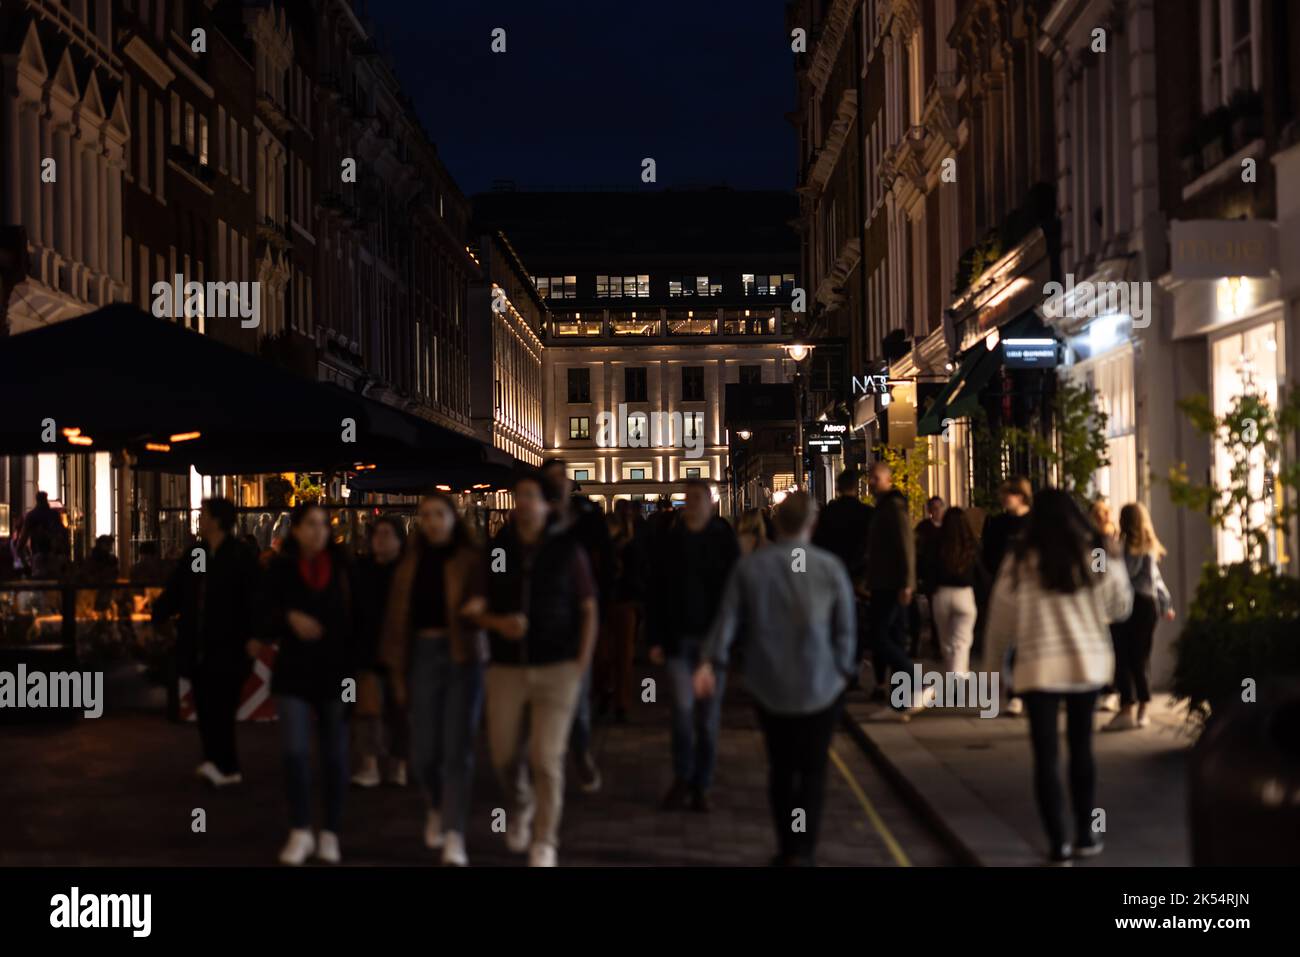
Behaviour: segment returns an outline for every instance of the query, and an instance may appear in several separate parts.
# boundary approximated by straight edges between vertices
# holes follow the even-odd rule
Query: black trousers
[[[780,856],[787,863],[811,863],[814,855],[824,802],[830,743],[840,707],[839,700],[829,708],[809,715],[777,715],[758,706],[757,713],[764,736],[769,766],[768,790],[771,813]]]
[[[205,760],[210,761],[224,774],[239,773],[239,764],[236,749],[236,718],[243,686],[248,674],[246,670],[199,665],[192,677],[195,705],[202,749]]]
[[[1135,594],[1132,613],[1128,619],[1112,627],[1116,659],[1115,684],[1123,705],[1149,702],[1151,698],[1149,683],[1149,665],[1153,644],[1154,631],[1158,621],[1158,613],[1155,599],[1147,595]]]
[[[1063,701],[1066,709],[1070,792],[1077,841],[1089,834],[1095,795],[1095,767],[1092,751],[1092,724],[1097,695],[1096,691],[1062,693],[1031,691],[1022,695],[1028,717],[1034,760],[1034,783],[1038,808],[1052,848],[1058,848],[1068,841],[1064,820],[1064,804],[1058,766],[1059,731],[1058,724],[1060,706]]]

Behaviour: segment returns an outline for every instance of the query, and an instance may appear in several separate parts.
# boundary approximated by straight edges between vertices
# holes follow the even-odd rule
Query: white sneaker
[[[391,761],[388,776],[387,774],[386,783],[399,787],[406,787],[408,782],[407,765],[405,761]]]
[[[1098,699],[1097,710],[1105,712],[1118,712],[1120,707],[1119,698],[1118,693],[1102,694]]]
[[[316,844],[312,832],[307,829],[293,829],[279,857],[280,863],[290,866],[300,866],[309,858],[315,849]]]
[[[506,842],[508,849],[514,853],[523,854],[529,850],[532,836],[531,827],[534,814],[534,809],[518,810],[511,818],[507,825]]]
[[[1149,715],[1143,711],[1139,711],[1137,718],[1137,726],[1140,728],[1145,728],[1149,726],[1151,722]]]
[[[427,813],[424,834],[424,843],[428,849],[435,850],[443,846],[444,840],[440,810],[430,809]]]
[[[352,776],[351,780],[354,785],[364,788],[372,788],[378,786],[381,782],[381,777],[377,766],[373,765],[369,765]]]
[[[1022,715],[1024,710],[1023,702],[1020,698],[1010,698],[1003,709],[1003,713],[1012,716],[1018,716]]]
[[[445,842],[442,855],[442,861],[443,865],[462,867],[468,866],[468,860],[463,837],[459,832],[450,831],[445,834]]]
[[[529,867],[558,867],[556,848],[549,844],[540,843],[532,845],[529,855]]]
[[[336,834],[330,831],[320,831],[316,857],[323,862],[334,864],[341,863],[341,854],[339,840]]]
[[[1139,726],[1137,721],[1126,712],[1121,712],[1104,725],[1102,731],[1122,731],[1135,729]]]
[[[228,775],[221,772],[214,763],[208,761],[200,765],[196,770],[196,774],[209,782],[212,786],[217,788],[242,783],[242,774],[237,772]]]

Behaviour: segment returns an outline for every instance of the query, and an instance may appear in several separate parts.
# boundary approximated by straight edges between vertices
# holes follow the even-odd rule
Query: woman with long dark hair
[[[1049,839],[1049,863],[1069,864],[1073,857],[1093,856],[1102,850],[1101,838],[1092,828],[1096,774],[1092,752],[1092,717],[1099,689],[1110,680],[1115,662],[1108,625],[1129,615],[1133,593],[1123,564],[1110,560],[1103,537],[1068,493],[1050,488],[1037,495],[1026,529],[1001,564],[989,602],[989,662],[1002,663],[1006,649],[1015,648],[1012,685],[1023,696],[1029,719],[1037,803]],[[1063,703],[1066,709],[1070,788],[1075,827],[1073,845],[1064,822],[1063,799],[1058,770],[1058,714]]]
[[[933,613],[946,673],[965,675],[970,672],[970,657],[977,615],[976,587],[983,588],[984,574],[977,541],[962,508],[952,507],[946,510],[940,526],[934,574]]]
[[[351,572],[344,552],[332,542],[325,510],[314,502],[294,506],[282,551],[271,564],[267,578],[268,633],[279,647],[271,687],[276,696],[291,817],[291,832],[279,858],[283,864],[300,865],[314,852],[321,861],[336,863],[341,859],[338,837],[348,776],[348,737],[345,719],[344,680],[349,676],[353,622]],[[311,798],[311,746],[313,714],[319,735],[325,799],[324,825],[318,839],[313,836]]]
[[[384,780],[403,787],[406,782],[406,714],[398,705],[387,670],[379,660],[379,647],[393,579],[406,542],[406,530],[401,520],[394,515],[380,515],[368,526],[367,535],[368,553],[358,561],[355,574],[357,701],[352,718],[358,765],[351,782],[359,787],[375,787]],[[387,758],[387,768],[381,769],[381,758]]]
[[[471,533],[449,496],[438,493],[425,496],[419,505],[416,526],[394,576],[380,656],[389,669],[397,699],[408,706],[411,765],[427,799],[424,841],[429,850],[442,849],[442,863],[462,867],[468,864],[464,838],[470,802],[474,763],[474,742],[483,703],[485,640],[481,632],[463,620],[461,610],[470,599],[483,595],[482,562]]]
[[[1159,561],[1166,551],[1156,535],[1148,510],[1139,503],[1129,503],[1120,512],[1119,534],[1125,565],[1134,593],[1132,614],[1112,628],[1116,654],[1115,682],[1120,696],[1120,711],[1103,730],[1116,731],[1145,727],[1149,724],[1147,710],[1151,697],[1148,672],[1155,628],[1161,617],[1171,621],[1174,617],[1171,596],[1159,570]]]

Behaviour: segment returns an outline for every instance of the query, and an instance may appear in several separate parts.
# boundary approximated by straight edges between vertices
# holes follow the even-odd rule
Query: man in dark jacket
[[[859,497],[860,473],[855,469],[847,469],[839,474],[836,483],[837,496],[820,511],[812,543],[835,554],[844,565],[856,589],[862,585],[866,569],[866,557],[868,533],[872,515],[871,510]]]
[[[465,614],[488,630],[491,662],[486,675],[487,720],[491,759],[503,788],[514,800],[507,819],[507,845],[518,854],[529,850],[531,866],[555,866],[564,790],[565,755],[578,695],[595,649],[598,618],[596,590],[586,552],[575,536],[555,523],[553,515],[561,491],[530,472],[518,478],[514,486],[515,508],[510,522],[493,538],[488,550],[487,597],[467,604]],[[527,754],[531,778],[518,772],[525,716],[528,720]]]
[[[192,683],[204,761],[195,772],[216,787],[242,782],[236,750],[235,727],[241,692],[250,670],[255,647],[253,636],[259,578],[257,560],[232,533],[236,518],[235,506],[228,499],[216,498],[203,501],[198,520],[200,544],[178,562],[164,591],[153,603],[152,616],[155,623],[179,614],[177,634],[177,671]]]
[[[681,809],[689,799],[694,810],[709,810],[708,792],[714,771],[721,717],[722,673],[717,676],[719,684],[715,697],[696,700],[692,680],[729,574],[739,555],[739,545],[729,523],[715,515],[711,487],[705,480],[693,479],[686,481],[686,503],[676,524],[663,536],[653,560],[656,581],[648,611],[652,662],[666,664],[672,688],[673,721],[671,738],[675,780],[663,801],[664,809]]]
[[[873,667],[878,686],[885,685],[894,671],[912,672],[912,661],[907,652],[906,610],[913,598],[916,586],[916,561],[915,538],[908,512],[907,500],[892,484],[892,470],[884,461],[875,461],[871,467],[868,483],[876,501],[868,538],[866,584],[870,592],[869,610]]]

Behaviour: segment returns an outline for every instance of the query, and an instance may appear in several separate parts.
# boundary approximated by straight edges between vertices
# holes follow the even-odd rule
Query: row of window
[[[648,379],[646,367],[624,367],[624,402],[648,402]],[[591,380],[589,368],[579,367],[567,369],[567,385],[568,403],[589,403],[591,399]],[[704,366],[682,366],[681,399],[685,401],[705,401]],[[761,364],[739,366],[739,383],[745,385],[761,384]]]
[[[625,444],[631,445],[649,441],[649,419],[647,413],[637,412],[628,415],[624,435]],[[684,439],[700,439],[704,435],[703,412],[682,412],[682,430]],[[591,421],[589,416],[569,416],[569,439],[574,440],[587,440],[591,438]]]
[[[651,298],[651,278],[649,274],[620,275],[598,274],[595,278],[595,299]],[[746,274],[741,275],[742,293],[746,296],[789,296],[793,294],[795,279],[793,274]],[[668,293],[671,298],[700,297],[712,297],[722,295],[722,282],[718,277],[673,275],[668,282]],[[578,277],[574,275],[534,277],[533,281],[541,297],[552,300],[579,299]]]
[[[649,470],[643,467],[629,467],[626,471],[625,479],[631,481],[643,481],[651,478],[646,474]],[[572,479],[577,482],[591,481],[591,469],[576,468],[572,470]],[[682,478],[689,479],[706,477],[704,473],[704,468],[699,466],[685,468]],[[632,500],[643,500],[645,496],[633,495]]]

